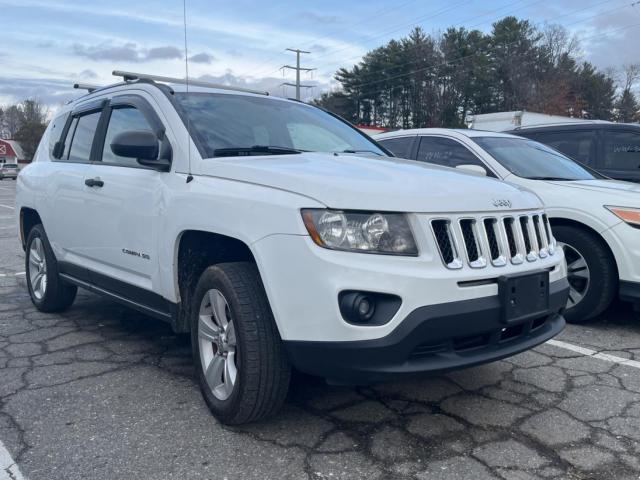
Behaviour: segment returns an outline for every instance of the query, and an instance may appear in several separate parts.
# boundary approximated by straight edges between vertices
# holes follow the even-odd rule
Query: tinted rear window
[[[593,130],[583,130],[579,131],[549,132],[540,132],[531,134],[526,136],[552,147],[570,157],[583,163],[593,165],[594,163],[594,156],[596,137],[596,132]]]
[[[409,137],[403,137],[383,139],[378,140],[382,145],[393,153],[396,157],[410,159],[411,152],[411,148],[415,137],[411,136]]]
[[[605,130],[603,133],[603,142],[604,152],[603,161],[600,166],[603,168],[619,170],[630,170],[637,171],[640,167],[640,134],[629,131],[609,131]]]
[[[99,118],[100,118],[101,112],[95,112],[83,116],[78,119],[71,143],[68,160],[76,161],[78,162],[89,161],[93,141]]]

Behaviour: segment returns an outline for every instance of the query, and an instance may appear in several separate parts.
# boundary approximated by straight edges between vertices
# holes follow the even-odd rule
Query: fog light
[[[369,326],[382,325],[388,322],[395,314],[398,310],[401,304],[401,298],[395,295],[374,292],[358,291],[345,291],[340,292],[338,300],[339,308],[343,318],[348,322],[356,325]]]
[[[375,300],[367,295],[358,295],[354,301],[354,305],[357,311],[358,316],[361,321],[365,322],[371,319],[375,312]]]

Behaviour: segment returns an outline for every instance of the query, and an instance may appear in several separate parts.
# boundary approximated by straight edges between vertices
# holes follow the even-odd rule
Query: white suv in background
[[[378,141],[398,156],[475,172],[525,187],[537,193],[546,205],[555,236],[565,252],[571,289],[565,315],[568,321],[578,323],[588,321],[604,311],[617,294],[622,299],[640,306],[640,185],[609,179],[538,142],[507,134],[470,130],[434,129],[418,129],[392,132],[376,136]]]
[[[498,181],[389,157],[387,151],[344,121],[316,107],[263,94],[220,87],[168,85],[148,76],[123,73],[125,82],[98,89],[66,106],[49,125],[33,161],[18,177],[16,206],[26,255],[27,282],[33,303],[42,311],[59,311],[72,305],[78,285],[169,322],[176,332],[191,332],[194,360],[203,395],[212,412],[222,421],[233,425],[258,419],[275,412],[286,396],[292,367],[339,382],[360,383],[393,379],[400,375],[451,370],[503,358],[542,343],[561,331],[568,289],[563,253],[557,248],[542,204],[536,194]]]

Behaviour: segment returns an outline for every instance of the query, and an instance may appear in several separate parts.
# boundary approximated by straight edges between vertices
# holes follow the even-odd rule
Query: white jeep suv
[[[379,142],[399,155],[425,162],[474,171],[530,189],[540,196],[545,204],[556,239],[564,251],[568,267],[570,293],[564,316],[568,322],[584,323],[595,318],[606,309],[617,294],[622,300],[632,302],[640,312],[640,184],[612,180],[570,159],[552,148],[535,141],[507,134],[474,130],[432,129],[414,129],[383,134],[375,137]]]
[[[203,394],[212,412],[224,423],[237,424],[263,418],[277,410],[286,396],[292,367],[342,383],[376,382],[401,375],[446,371],[503,358],[542,343],[562,331],[568,288],[563,254],[554,241],[542,204],[535,194],[498,181],[386,156],[386,150],[344,121],[314,106],[257,93],[199,86],[168,85],[145,75],[126,74],[124,82],[95,90],[66,106],[49,125],[33,162],[19,175],[16,205],[26,260],[28,288],[33,302],[41,311],[59,311],[72,305],[77,287],[88,289],[169,322],[176,332],[191,332],[194,360]]]

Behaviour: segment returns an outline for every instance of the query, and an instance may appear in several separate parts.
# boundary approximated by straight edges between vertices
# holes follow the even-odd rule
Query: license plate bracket
[[[543,315],[549,310],[549,272],[546,270],[541,270],[533,273],[529,272],[521,274],[500,276],[498,280],[499,292],[502,308],[501,321],[505,324],[510,324],[519,323],[523,321]]]

